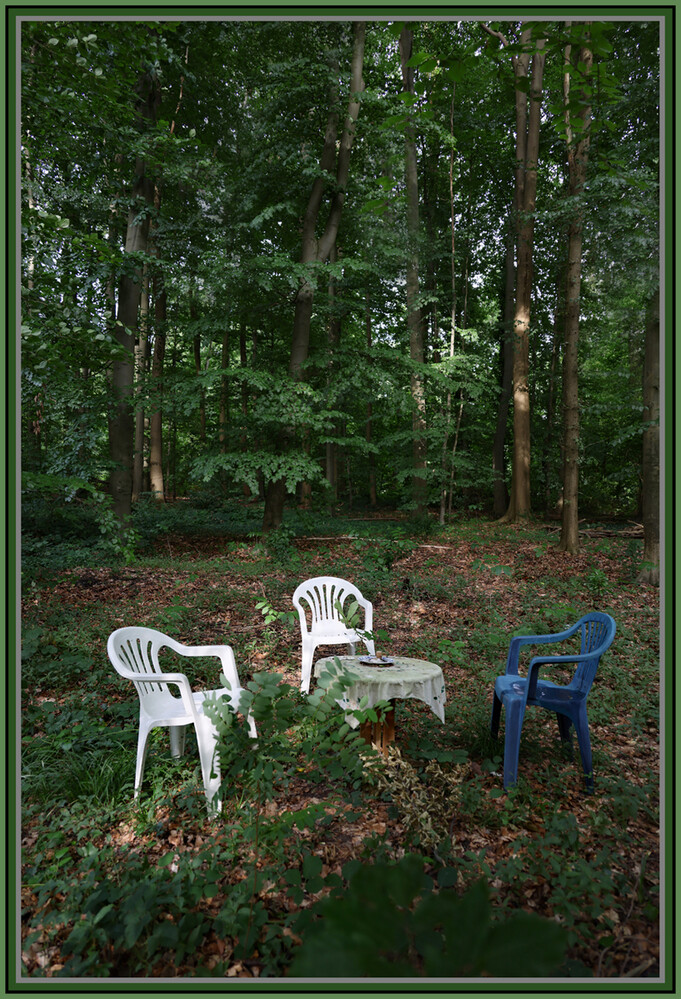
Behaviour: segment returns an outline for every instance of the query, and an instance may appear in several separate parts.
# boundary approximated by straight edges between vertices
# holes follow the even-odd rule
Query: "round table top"
[[[357,709],[361,700],[366,696],[369,708],[380,700],[409,699],[418,699],[429,705],[436,715],[444,722],[444,707],[446,696],[443,672],[440,666],[432,662],[395,655],[393,665],[379,666],[360,663],[359,656],[342,655],[323,657],[314,665],[314,674],[317,678],[327,667],[335,664],[335,659],[339,660],[342,668],[348,672],[351,683],[341,704],[344,708]]]
[[[428,661],[401,656],[393,656],[394,663],[390,665],[365,664],[360,662],[360,656],[340,655],[324,657],[316,662],[314,668],[314,674],[317,678],[327,665],[334,663],[336,659],[363,683],[374,684],[392,682],[420,682],[428,678],[434,678],[442,675],[441,667],[434,663]]]

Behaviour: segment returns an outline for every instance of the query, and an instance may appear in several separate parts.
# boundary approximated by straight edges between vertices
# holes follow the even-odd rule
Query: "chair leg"
[[[150,728],[140,718],[140,724],[139,729],[135,779],[134,788],[134,798],[137,799],[141,788],[147,752],[147,744]]]
[[[310,686],[313,660],[315,645],[311,644],[307,645],[303,642],[302,655],[301,691],[308,694]]]
[[[556,712],[556,715],[561,741],[565,749],[568,750],[570,757],[573,756],[572,733],[571,734],[572,724],[571,719],[562,713]]]
[[[594,793],[593,763],[588,722],[585,709],[577,719],[575,723],[582,764],[585,776],[585,785],[587,793]]]
[[[524,704],[521,700],[512,698],[506,702],[505,730],[504,767],[504,790],[517,785],[520,738],[524,716]]]
[[[217,753],[217,731],[211,721],[205,716],[201,716],[195,727],[202,771],[202,775],[209,813],[222,812],[222,800],[214,801],[215,796],[219,790],[222,782],[219,760]]]
[[[179,758],[184,754],[186,733],[186,726],[181,726],[175,725],[170,727],[169,732],[170,736],[171,756],[174,758]]]
[[[491,734],[496,738],[498,736],[500,721],[502,702],[494,691],[493,700],[492,713],[490,725]]]

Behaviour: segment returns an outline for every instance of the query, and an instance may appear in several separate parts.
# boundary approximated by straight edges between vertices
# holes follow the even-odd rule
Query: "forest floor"
[[[434,870],[443,865],[457,871],[457,891],[485,876],[492,902],[501,914],[523,909],[562,924],[569,937],[564,974],[630,980],[660,976],[659,679],[659,591],[634,582],[641,543],[628,535],[586,534],[578,557],[559,552],[554,524],[521,529],[477,522],[426,537],[298,537],[274,550],[253,539],[168,532],[129,566],[85,565],[33,580],[24,592],[23,715],[24,785],[22,923],[24,976],[249,977],[283,974],[296,939],[294,915],[326,895],[325,879],[353,860],[394,862],[413,850]],[[107,664],[105,648],[109,631],[128,624],[153,626],[188,644],[230,643],[243,684],[262,671],[278,673],[295,687],[299,683],[300,638],[297,624],[285,618],[298,582],[325,573],[352,579],[372,601],[382,651],[436,661],[444,671],[447,697],[445,726],[420,701],[397,703],[397,750],[359,798],[332,781],[308,781],[302,767],[260,808],[270,830],[286,826],[287,834],[265,846],[244,840],[238,862],[225,839],[244,804],[237,794],[217,821],[206,817],[192,753],[172,763],[159,739],[150,750],[140,807],[130,805],[137,711],[131,691]],[[589,702],[596,794],[584,795],[578,752],[571,761],[560,751],[555,724],[540,711],[528,712],[521,743],[519,788],[502,794],[503,741],[496,745],[488,733],[494,676],[503,671],[510,636],[561,631],[590,608],[609,612],[618,623],[615,643],[603,658]],[[256,891],[259,909],[281,930],[276,942],[266,923],[247,954],[223,923],[231,891],[251,878],[258,867],[269,875]],[[167,867],[168,876],[186,874],[182,909],[161,903],[152,922],[125,912],[139,875]],[[189,868],[205,871],[208,856],[232,856],[232,864],[210,874],[210,889],[191,896]],[[194,912],[195,936],[187,949],[158,931],[182,920],[181,909]],[[118,874],[119,895],[92,901],[108,871],[133,859],[129,880]],[[218,686],[214,665],[189,676],[195,688]],[[292,855],[299,857],[301,892],[288,891]],[[75,753],[90,759],[87,776],[68,770]],[[264,599],[281,614],[268,624],[255,605]],[[114,930],[102,915],[107,904],[121,916]],[[120,762],[120,770],[104,777],[106,755]],[[292,814],[308,817],[298,824],[284,821]]]

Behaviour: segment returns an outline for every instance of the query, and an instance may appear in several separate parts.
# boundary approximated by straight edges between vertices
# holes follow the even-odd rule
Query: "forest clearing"
[[[670,467],[671,366],[659,367],[670,263],[659,252],[665,184],[662,46],[668,43],[666,13],[581,19],[557,11],[543,19],[283,17],[11,15],[21,55],[19,109],[21,408],[20,418],[21,670],[16,672],[21,784],[21,919],[16,955],[22,983],[114,980],[382,979],[663,981],[673,956],[661,821],[671,784],[661,742],[661,622],[668,597],[659,540],[667,517],[660,467]],[[388,658],[362,665],[410,680],[405,693],[349,703],[352,680],[332,661],[325,676],[312,673],[293,597],[299,584],[316,576],[350,581],[373,606],[373,625],[359,638]],[[139,798],[134,797],[144,757],[140,700],[112,650],[113,633],[128,627],[155,629],[183,646],[233,649],[240,711],[200,700],[229,676],[231,653],[182,659],[186,721],[151,729]],[[512,669],[511,638],[562,634],[591,612],[609,623],[607,644],[596,658],[582,629],[571,687],[565,661]],[[222,776],[207,772],[202,755],[217,744]],[[570,709],[551,711],[551,677]],[[174,753],[180,725],[187,725],[186,753]],[[322,642],[314,659],[342,654]],[[363,736],[370,730],[382,740],[380,753]]]
[[[388,872],[408,855],[423,857],[427,877],[460,893],[484,879],[497,920],[520,909],[558,922],[566,932],[564,956],[554,975],[650,978],[659,974],[659,626],[656,588],[635,583],[641,538],[600,536],[597,524],[577,559],[555,549],[556,525],[513,528],[472,520],[424,537],[410,537],[403,523],[380,519],[339,525],[357,536],[320,541],[303,533],[278,546],[214,535],[204,514],[204,529],[160,532],[132,567],[79,566],[33,581],[24,596],[24,646],[24,960],[30,976],[284,976],[305,930],[304,916],[349,878],[353,864],[385,865]],[[243,685],[267,672],[298,688],[300,676],[300,634],[297,622],[284,619],[299,580],[331,571],[357,581],[374,604],[375,625],[385,649],[441,664],[448,692],[444,726],[420,701],[398,702],[398,755],[363,771],[331,772],[323,764],[324,734],[317,734],[315,758],[306,760],[303,736],[288,731],[287,755],[269,798],[258,803],[253,782],[227,783],[221,820],[207,818],[196,748],[171,761],[164,729],[153,742],[139,806],[132,802],[137,698],[106,659],[106,636],[123,623],[145,624],[189,643],[230,643]],[[504,795],[501,774],[504,741],[493,742],[489,727],[494,677],[502,671],[511,634],[560,631],[594,606],[613,615],[618,629],[614,644],[603,657],[589,701],[596,793],[585,795],[578,753],[572,761],[561,751],[555,725],[546,712],[528,712],[521,748],[519,786]],[[382,977],[381,962],[395,945],[377,935],[373,963],[344,973]],[[348,945],[340,932],[323,953],[312,943],[318,963],[311,977],[326,977],[332,952]],[[191,672],[197,687],[216,686],[217,664]],[[268,624],[256,605],[264,600],[282,615]],[[409,974],[423,975],[423,958],[412,957]]]

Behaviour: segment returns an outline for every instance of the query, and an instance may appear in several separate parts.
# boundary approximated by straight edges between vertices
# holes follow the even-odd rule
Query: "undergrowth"
[[[160,532],[196,533],[208,514],[216,528],[215,549],[186,562],[154,553],[151,532],[133,563],[66,562],[31,563],[24,612],[22,660],[23,960],[28,978],[94,977],[361,976],[616,976],[624,970],[652,974],[660,901],[658,874],[658,622],[652,607],[631,584],[629,541],[592,544],[581,569],[565,570],[536,524],[524,535],[480,522],[409,536],[402,525],[387,525],[382,533],[335,545],[299,546],[303,525],[310,539],[331,529],[308,516],[266,544],[254,537],[249,516],[176,506],[154,522]],[[368,751],[323,690],[306,699],[298,693],[299,637],[289,597],[299,580],[318,573],[324,570],[352,578],[374,602],[374,615],[398,652],[441,663],[447,682],[447,723],[443,726],[418,702],[398,702],[398,746],[387,761]],[[150,625],[187,641],[229,642],[258,720],[257,750],[229,712],[220,723],[223,734],[223,813],[208,817],[193,736],[182,759],[170,760],[165,731],[152,732],[141,797],[132,803],[138,705],[132,693],[113,672],[104,653],[108,633],[123,622]],[[513,633],[560,630],[594,605],[615,615],[619,635],[603,661],[589,702],[597,788],[593,798],[582,795],[578,760],[565,755],[549,718],[529,711],[523,733],[519,787],[502,793],[503,745],[489,735],[490,693]],[[217,685],[208,660],[190,678],[197,687]],[[451,546],[463,566],[445,562],[435,546]],[[144,505],[138,513],[138,531],[151,516]]]

